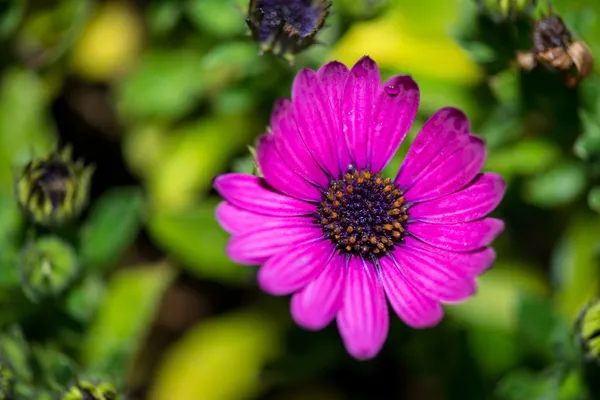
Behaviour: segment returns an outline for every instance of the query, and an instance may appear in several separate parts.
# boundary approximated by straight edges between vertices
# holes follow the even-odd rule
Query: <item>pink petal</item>
[[[412,235],[433,246],[452,251],[465,252],[475,250],[487,246],[501,233],[504,228],[504,224],[502,220],[491,218],[485,218],[475,221],[457,224],[432,224],[421,222],[414,222],[409,224],[407,228],[408,232]]]
[[[344,296],[344,300],[342,308],[338,314],[337,319],[338,327],[345,346],[350,355],[358,359],[363,360],[372,358],[379,353],[387,336],[389,325],[389,315],[383,286],[375,266],[371,262],[366,262],[361,258],[353,257],[348,264],[348,276]]]
[[[224,199],[234,205],[247,211],[254,212],[259,214],[277,216],[292,216],[312,214],[316,211],[315,205],[274,191],[267,185],[264,179],[255,176],[237,173],[228,173],[216,177],[213,182],[214,187]]]
[[[393,76],[378,91],[375,102],[369,146],[371,165],[371,171],[376,173],[382,170],[395,154],[410,128],[414,120],[418,108],[420,96],[418,85],[410,76]]]
[[[329,100],[333,117],[337,122],[342,120],[342,98],[345,84],[349,71],[345,65],[337,61],[333,61],[324,65],[316,72],[323,88],[325,95]],[[342,171],[346,171],[351,163],[350,154],[344,141],[340,140],[341,143],[334,143],[338,153],[338,161]]]
[[[444,314],[441,304],[424,295],[405,277],[394,259],[385,257],[379,260],[381,268],[382,278],[387,297],[392,307],[400,319],[404,321],[408,326],[415,328],[424,328],[437,325],[442,319]]]
[[[430,253],[434,253],[439,258],[443,260],[452,268],[457,269],[474,278],[478,276],[488,269],[494,264],[496,257],[495,251],[491,247],[486,247],[476,250],[468,252],[457,252],[444,250],[408,236],[403,246],[418,251]]]
[[[504,180],[500,175],[493,173],[485,173],[480,175],[464,189],[437,199],[413,205],[410,208],[410,218],[424,222],[448,224],[464,222],[475,220],[483,217],[495,209],[500,202],[504,194],[506,188],[506,184]]]
[[[368,143],[373,110],[377,93],[381,83],[377,64],[370,58],[366,56],[358,61],[352,68],[348,77],[344,91],[342,106],[342,116],[343,130],[345,137],[354,165],[357,169],[370,168],[370,157]]]
[[[298,73],[293,83],[292,92],[292,103],[297,125],[302,139],[318,164],[332,177],[337,177],[340,173],[337,157],[338,153],[337,148],[340,135],[339,121],[332,112],[332,108],[318,77],[315,72],[309,69],[304,69]]]
[[[470,130],[470,125],[468,119],[464,113],[456,108],[448,107],[439,110],[428,120],[417,135],[408,152],[400,169],[396,178],[396,182],[406,189],[410,188],[414,183],[418,182],[418,178],[423,174],[426,167],[431,164],[433,160],[441,154],[445,155],[449,154],[448,144],[452,143],[461,138],[466,138]]]
[[[257,159],[259,167],[266,181],[274,188],[288,195],[302,200],[313,201],[317,201],[321,199],[321,191],[317,188],[302,178],[287,165],[281,157],[276,148],[273,135],[269,134],[265,134],[260,137],[257,147]]]
[[[310,330],[318,330],[323,328],[330,323],[338,312],[342,304],[346,273],[345,268],[345,259],[339,255],[334,255],[321,273],[316,279],[309,283],[301,290],[293,295],[291,302],[291,315],[298,325]]]
[[[410,242],[407,237],[407,245],[399,248],[393,252],[395,258],[403,273],[417,289],[435,301],[448,302],[458,302],[466,299],[474,294],[476,289],[475,281],[474,277],[462,269],[454,266],[436,253],[421,251],[410,246]]]
[[[405,191],[405,195],[410,202],[418,202],[430,200],[441,197],[465,187],[480,171],[484,163],[486,154],[484,141],[474,136],[468,136],[466,140],[460,139],[448,144],[428,165],[423,165],[423,169],[412,186]]]
[[[287,99],[280,99],[275,105],[271,116],[270,127],[274,137],[277,149],[282,158],[290,167],[294,171],[307,181],[321,187],[326,188],[328,184],[328,178],[312,156],[301,137],[296,122],[291,101]]]
[[[322,230],[314,225],[311,219],[300,217],[293,218],[279,219],[264,223],[254,229],[232,237],[227,246],[226,253],[232,260],[238,263],[252,265],[264,263],[270,257],[282,251],[291,249],[295,246],[299,246],[307,242],[319,240],[323,235]]]
[[[259,223],[264,222],[267,217],[241,209],[223,200],[216,208],[215,215],[217,220],[226,232],[233,234],[238,234],[250,230],[258,225]]]
[[[257,276],[259,284],[262,290],[273,295],[286,295],[294,292],[302,288],[308,283],[318,277],[320,273],[325,267],[334,252],[334,248],[329,241],[318,241],[293,248],[286,252],[281,252],[270,258],[266,262],[259,270]]]

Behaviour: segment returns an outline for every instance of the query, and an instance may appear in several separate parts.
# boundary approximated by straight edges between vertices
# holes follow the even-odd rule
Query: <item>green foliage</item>
[[[424,398],[435,400],[599,400],[600,348],[597,299],[600,292],[600,2],[593,0],[428,0],[334,0],[326,25],[316,36],[319,43],[294,56],[295,67],[272,55],[262,55],[246,23],[250,0],[120,1],[78,0],[0,0],[0,306],[0,400],[98,400],[146,398],[153,400],[321,399]],[[407,329],[392,313],[389,340],[378,359],[360,364],[347,357],[334,327],[309,333],[291,323],[288,297],[267,297],[256,287],[255,268],[233,264],[224,251],[230,237],[215,220],[216,199],[211,179],[227,171],[259,175],[254,145],[258,136],[268,130],[270,112],[277,98],[291,96],[294,75],[303,67],[317,68],[333,58],[350,65],[367,53],[378,62],[383,80],[395,74],[412,74],[421,90],[419,112],[406,140],[383,174],[393,177],[421,126],[438,107],[459,106],[470,116],[472,132],[487,141],[486,171],[499,172],[508,183],[505,199],[494,212],[507,226],[495,246],[498,261],[478,279],[478,293],[460,304],[445,305],[446,319],[428,331]],[[595,59],[594,72],[574,88],[566,88],[559,70],[542,64],[530,71],[519,70],[515,53],[531,49],[533,21],[548,12],[549,3],[577,39],[587,43]],[[70,143],[81,164],[62,158],[79,180],[52,179],[52,185],[78,195],[54,205],[48,184],[39,185],[49,153]],[[84,165],[97,165],[94,175]]]

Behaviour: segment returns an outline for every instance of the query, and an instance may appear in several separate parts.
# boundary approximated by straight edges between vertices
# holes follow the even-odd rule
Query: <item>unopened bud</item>
[[[25,293],[31,300],[36,301],[45,297],[60,295],[76,276],[79,270],[79,263],[75,251],[71,245],[54,236],[47,236],[26,244],[22,250],[19,265],[22,287]]]
[[[117,392],[114,386],[110,383],[105,382],[97,383],[89,381],[81,381],[68,388],[67,390],[60,398],[60,400],[117,400],[118,398]]]
[[[259,43],[261,53],[268,52],[284,57],[291,63],[295,54],[315,43],[315,37],[318,31],[323,27],[332,3],[326,0],[250,0],[248,15],[246,21],[252,33],[253,38]]]
[[[33,159],[21,170],[16,178],[15,188],[18,201],[25,213],[36,223],[43,225],[54,225],[61,224],[79,215],[88,202],[91,179],[93,168],[84,166],[82,161],[73,162],[71,154],[71,149],[68,147],[59,152],[52,152],[46,157]]]

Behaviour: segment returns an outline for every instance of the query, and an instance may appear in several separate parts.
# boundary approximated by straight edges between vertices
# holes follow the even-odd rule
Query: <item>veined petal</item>
[[[387,297],[392,307],[400,319],[404,321],[408,326],[415,328],[424,328],[437,325],[442,319],[444,314],[443,309],[440,303],[426,296],[412,284],[408,278],[403,275],[401,268],[396,264],[396,260],[391,257],[384,257],[379,260],[381,269],[383,283]]]
[[[469,120],[463,112],[455,108],[447,107],[439,110],[427,121],[417,135],[408,152],[400,168],[395,181],[404,189],[408,189],[418,182],[421,176],[426,173],[426,168],[431,165],[433,161],[441,155],[445,157],[463,144],[459,139],[468,137],[470,130]],[[454,143],[453,147],[448,146]]]
[[[452,267],[447,261],[440,257],[435,253],[430,253],[416,250],[407,245],[399,248],[392,253],[401,269],[401,271],[417,289],[435,301],[448,302],[458,302],[466,299],[474,294],[476,289],[475,278],[465,271]]]
[[[369,143],[371,166],[371,171],[376,173],[382,170],[392,158],[407,134],[414,120],[419,104],[420,95],[418,85],[410,76],[393,76],[379,90],[376,96]]]
[[[343,300],[343,290],[346,279],[345,259],[339,255],[334,255],[318,277],[293,295],[291,302],[291,314],[298,325],[310,330],[319,330],[325,327],[334,319],[342,304]]]
[[[448,265],[448,268],[452,268],[470,276],[474,278],[478,276],[488,269],[494,264],[496,257],[495,251],[489,247],[482,248],[468,252],[457,252],[445,250],[438,247],[432,246],[424,242],[411,237],[407,237],[403,246],[416,251],[435,254],[435,257],[441,260]]]
[[[332,177],[337,177],[340,172],[336,148],[339,135],[339,121],[334,117],[330,103],[316,73],[309,69],[304,69],[298,73],[294,81],[292,91],[292,103],[297,125],[301,136],[309,151],[320,166]]]
[[[416,204],[410,207],[410,215],[412,219],[424,222],[433,223],[449,224],[472,221],[483,217],[495,209],[500,202],[504,194],[506,188],[506,184],[504,180],[500,175],[493,173],[482,173],[465,188],[456,192],[437,199]]]
[[[260,287],[266,292],[275,295],[284,295],[292,293],[300,289],[313,280],[317,278],[326,265],[333,254],[335,249],[329,241],[318,241],[295,247],[285,252],[281,252],[270,258],[266,262],[259,270],[257,276]]]
[[[432,224],[421,222],[413,222],[408,225],[408,230],[410,234],[433,246],[452,251],[463,252],[471,251],[488,246],[504,229],[504,224],[502,220],[491,218],[486,218],[478,220],[464,223],[454,224]]]
[[[280,99],[275,105],[271,116],[270,125],[275,141],[276,147],[281,157],[290,168],[307,181],[323,188],[327,188],[328,178],[309,151],[300,134],[296,122],[291,101],[288,99]]]
[[[266,181],[273,187],[281,192],[298,199],[309,201],[318,201],[321,197],[321,193],[319,189],[305,180],[288,166],[281,157],[276,148],[273,135],[269,134],[265,134],[260,137],[257,147],[257,159],[259,167]]]
[[[358,170],[368,168],[370,164],[369,144],[368,144],[373,111],[376,95],[381,83],[379,72],[377,65],[371,58],[364,56],[352,67],[345,86],[342,104],[342,116],[343,130],[348,147],[354,165]]]
[[[267,185],[265,180],[255,176],[237,173],[228,173],[216,177],[213,182],[214,187],[224,199],[234,205],[247,211],[254,212],[259,214],[277,216],[294,216],[311,214],[316,211],[315,205],[277,192],[273,190]]]
[[[477,176],[483,166],[486,154],[484,141],[474,136],[469,136],[464,143],[459,139],[453,144],[462,143],[455,147],[452,143],[448,145],[448,151],[440,154],[432,160],[430,164],[426,165],[417,180],[412,186],[405,191],[406,198],[413,202],[420,202],[435,199],[456,191],[463,188]]]
[[[239,234],[245,231],[251,230],[261,223],[268,219],[266,216],[247,211],[233,205],[226,201],[221,201],[217,207],[215,213],[216,219],[226,232],[233,234]],[[282,219],[286,217],[278,217]]]
[[[282,251],[288,251],[295,246],[299,246],[307,242],[319,240],[324,236],[321,229],[315,226],[309,218],[295,217],[297,218],[280,219],[268,222],[250,231],[247,231],[237,236],[233,236],[230,240],[227,247],[226,252],[233,261],[243,264],[255,265],[263,263],[270,257]]]
[[[361,258],[353,257],[348,264],[348,274],[346,286],[344,293],[344,300],[342,308],[337,317],[337,323],[347,351],[355,358],[363,360],[373,358],[382,348],[388,333],[389,323],[389,315],[382,283],[374,265],[365,261]]]
[[[337,139],[334,141],[334,145],[337,150],[339,166],[342,172],[346,171],[351,163],[350,154],[344,140],[343,135],[339,128],[342,118],[342,107],[344,88],[349,72],[348,68],[343,64],[337,61],[332,61],[322,66],[317,72],[326,97],[329,99],[332,111],[332,116],[338,123]]]

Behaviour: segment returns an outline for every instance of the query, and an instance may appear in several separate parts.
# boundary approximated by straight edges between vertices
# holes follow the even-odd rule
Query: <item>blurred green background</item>
[[[600,68],[575,88],[566,88],[558,72],[540,66],[530,73],[517,70],[515,50],[531,48],[531,19],[547,9],[547,2],[510,17],[491,1],[459,0],[334,0],[327,26],[317,36],[321,43],[296,56],[294,67],[269,54],[260,57],[244,23],[247,0],[0,0],[0,361],[7,362],[23,385],[24,398],[36,399],[70,385],[74,376],[113,382],[128,399],[170,400],[307,399],[541,400],[598,398],[588,378],[600,380],[577,346],[572,326],[581,308],[598,294],[600,279],[600,133]],[[507,195],[493,215],[505,220],[506,230],[495,243],[497,264],[480,278],[478,294],[466,303],[446,307],[448,317],[436,328],[416,331],[394,318],[384,350],[373,361],[357,362],[345,353],[334,324],[320,332],[307,332],[294,325],[288,313],[288,298],[269,297],[257,290],[254,268],[235,265],[223,253],[228,237],[212,216],[219,197],[210,189],[213,176],[226,171],[252,172],[253,161],[247,149],[266,128],[274,100],[288,96],[296,70],[336,59],[350,65],[367,53],[379,64],[384,79],[393,74],[411,74],[421,88],[421,106],[410,136],[388,170],[392,176],[419,127],[440,106],[459,106],[471,119],[474,132],[486,140],[488,147],[486,170],[500,172],[508,182]],[[33,297],[23,290],[21,254],[31,240],[32,228],[18,208],[13,195],[13,173],[32,157],[46,155],[57,143],[72,144],[75,156],[95,165],[90,207],[74,225],[41,236],[58,236],[80,270],[62,292]],[[576,38],[587,43],[594,54],[600,54],[600,2],[596,0],[553,0],[552,5]]]

